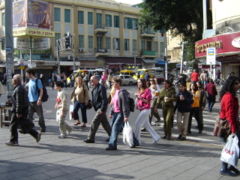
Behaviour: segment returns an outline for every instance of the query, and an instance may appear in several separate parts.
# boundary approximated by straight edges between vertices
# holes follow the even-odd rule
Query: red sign
[[[216,54],[217,56],[228,55],[232,55],[240,53],[240,47],[239,49],[240,41],[240,32],[236,32],[238,33],[235,33],[220,35],[205,39],[198,41],[195,44],[195,57],[197,58],[206,57],[206,49],[210,47],[215,47],[216,49]]]

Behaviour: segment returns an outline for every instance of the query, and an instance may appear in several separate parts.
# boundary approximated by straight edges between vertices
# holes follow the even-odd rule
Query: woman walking
[[[89,94],[88,89],[84,83],[82,77],[78,76],[75,80],[75,87],[72,93],[71,97],[71,101],[74,103],[73,118],[77,122],[73,125],[80,125],[80,127],[86,127],[87,120],[86,109],[86,105],[88,104],[89,100]],[[79,119],[78,110],[81,109],[82,117],[83,124],[82,122],[82,125]]]
[[[117,150],[117,138],[123,127],[124,123],[128,121],[128,118],[130,114],[130,112],[128,100],[129,94],[126,90],[121,88],[121,79],[118,77],[114,77],[112,78],[112,82],[114,89],[115,89],[114,94],[111,99],[112,111],[110,117],[111,115],[112,121],[112,128],[110,137],[108,145],[109,146],[105,149],[108,150]]]
[[[237,135],[239,140],[239,148],[240,146],[240,123],[238,119],[238,111],[239,107],[238,100],[236,93],[240,88],[240,79],[234,76],[230,76],[226,81],[220,92],[221,107],[220,114],[220,119],[223,119],[228,121],[230,127],[231,133]],[[240,175],[240,171],[233,166],[230,165],[224,162],[222,162],[222,166],[220,172],[222,175],[235,176]],[[226,142],[227,137],[223,139]]]
[[[157,132],[153,129],[149,122],[149,119],[152,95],[151,96],[151,91],[148,87],[147,89],[146,80],[144,79],[139,79],[137,83],[138,83],[138,90],[135,94],[137,101],[137,109],[140,110],[140,113],[137,118],[135,124],[135,135],[139,143],[141,143],[140,137],[140,133],[141,127],[144,127],[151,135],[154,141],[154,143],[157,143],[159,141],[160,137]]]
[[[207,92],[208,108],[209,112],[212,112],[212,109],[214,105],[216,100],[217,92],[216,87],[213,80],[211,79],[209,79],[209,81],[205,88],[206,93]]]

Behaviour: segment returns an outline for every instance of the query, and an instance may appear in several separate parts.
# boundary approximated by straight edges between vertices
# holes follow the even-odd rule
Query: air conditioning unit
[[[84,48],[79,48],[79,52],[81,53],[84,53]]]

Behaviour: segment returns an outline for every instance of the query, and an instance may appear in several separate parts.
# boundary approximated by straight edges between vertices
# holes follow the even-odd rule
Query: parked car
[[[120,75],[120,76],[122,80],[122,85],[133,85],[137,84],[137,80],[135,80],[132,76],[128,75]]]

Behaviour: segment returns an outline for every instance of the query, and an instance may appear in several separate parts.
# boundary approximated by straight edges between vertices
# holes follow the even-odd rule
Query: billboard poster
[[[50,42],[49,38],[34,38],[36,39],[32,39],[32,49],[36,49],[41,50],[49,49],[50,47]],[[14,48],[22,50],[30,49],[30,39],[28,38],[14,38]]]
[[[53,26],[52,17],[52,5],[47,2],[42,1],[38,0],[18,0],[20,1],[15,1],[13,4],[13,32],[14,36],[33,36],[52,37],[53,34],[49,34],[44,32],[51,32]],[[40,32],[34,32],[35,34],[31,33],[30,35],[29,29],[34,30]]]

